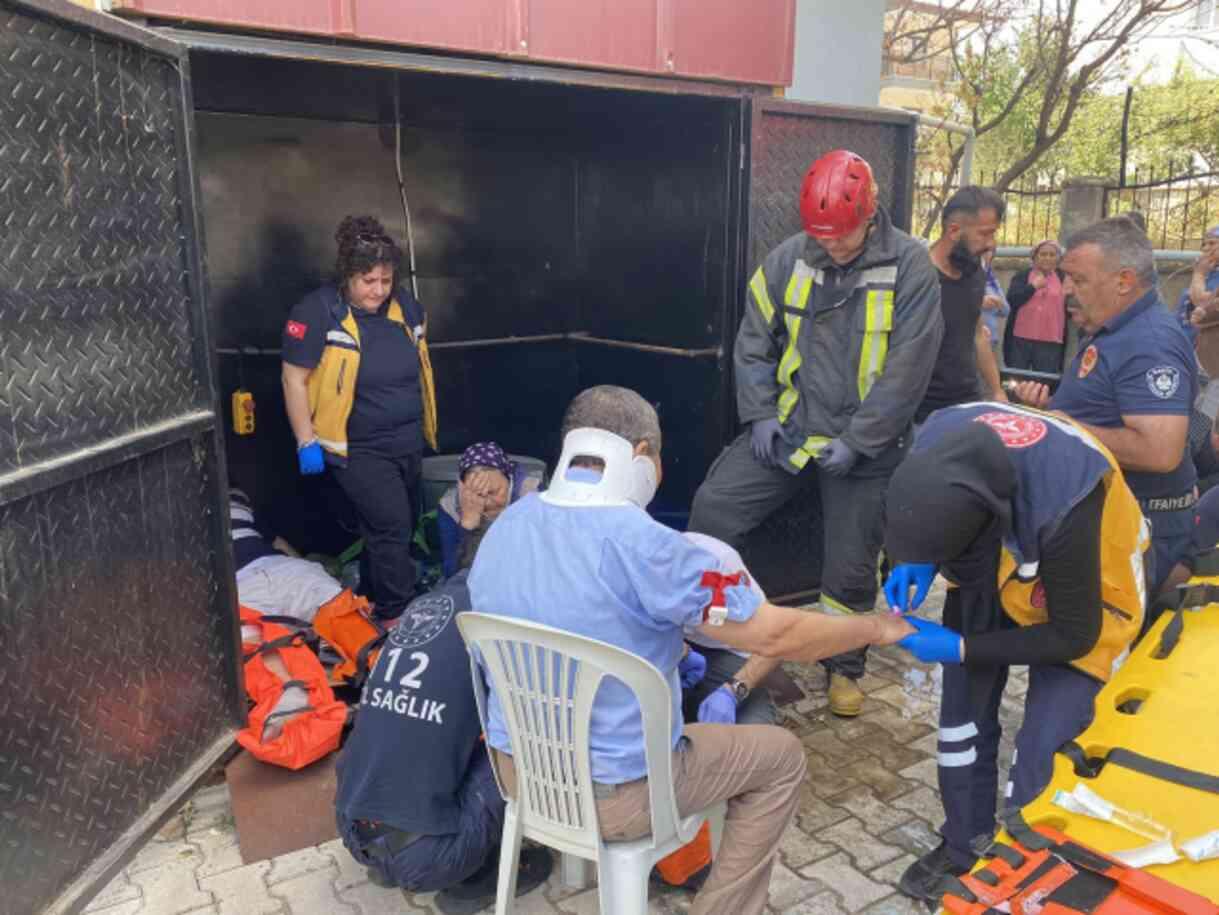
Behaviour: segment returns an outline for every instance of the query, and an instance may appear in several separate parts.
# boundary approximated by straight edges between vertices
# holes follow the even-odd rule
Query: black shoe
[[[942,841],[936,848],[921,857],[908,867],[899,880],[898,889],[908,897],[929,902],[940,902],[944,892],[943,885],[946,878],[959,877],[969,872],[969,868],[962,869],[952,862],[946,842]]]
[[[436,908],[445,915],[472,915],[495,903],[498,879],[498,855],[493,855],[482,868],[465,881],[438,893],[434,900]],[[522,896],[530,892],[548,879],[554,865],[549,849],[537,846],[526,846],[521,849],[518,868],[516,896]]]

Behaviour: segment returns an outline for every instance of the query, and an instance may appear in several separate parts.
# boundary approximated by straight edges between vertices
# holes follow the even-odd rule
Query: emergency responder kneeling
[[[924,662],[944,664],[938,752],[938,779],[946,816],[940,845],[907,868],[898,887],[918,899],[939,900],[945,883],[974,865],[973,841],[994,833],[1000,732],[998,710],[1010,665],[1030,665],[1025,711],[1005,795],[1007,808],[1018,809],[1033,800],[1050,780],[1056,748],[1079,735],[1092,720],[1094,697],[1124,658],[1142,623],[1145,601],[1144,563],[1150,543],[1150,530],[1111,453],[1079,425],[1059,416],[997,402],[950,407],[930,415],[906,461],[894,473],[886,500],[885,546],[897,565],[884,586],[889,603],[900,612],[919,607],[938,571],[957,587],[949,588],[941,625],[910,617],[918,632],[898,643]]]
[[[845,150],[835,150],[815,162],[807,173],[800,198],[804,229],[770,253],[749,284],[749,301],[735,344],[734,360],[739,417],[749,428],[718,458],[694,499],[689,528],[740,548],[745,535],[788,501],[818,486],[825,529],[813,534],[809,547],[824,552],[820,608],[839,615],[871,610],[875,601],[877,561],[881,544],[880,516],[885,488],[908,443],[912,417],[928,385],[943,333],[938,275],[924,246],[893,226],[887,212],[877,204],[875,183],[868,162]],[[864,674],[865,655],[863,649],[825,660],[830,676],[830,710],[851,717],[860,713],[864,696],[855,682]]]

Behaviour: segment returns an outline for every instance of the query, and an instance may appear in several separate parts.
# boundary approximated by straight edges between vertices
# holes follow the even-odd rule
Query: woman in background
[[[1061,252],[1057,241],[1047,239],[1035,246],[1031,251],[1032,267],[1013,276],[1006,298],[1011,309],[1005,349],[1006,364],[1009,368],[1057,374],[1062,371],[1067,311],[1063,289],[1064,274],[1058,268]]]

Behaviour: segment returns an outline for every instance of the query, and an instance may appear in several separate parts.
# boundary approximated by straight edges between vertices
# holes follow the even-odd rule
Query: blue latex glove
[[[777,462],[776,453],[776,439],[781,435],[781,424],[777,418],[753,421],[751,428],[751,447],[754,458],[765,466],[774,466]]]
[[[691,649],[681,661],[678,668],[682,689],[688,689],[694,687],[702,680],[706,672],[707,664],[706,658],[700,653]]]
[[[313,475],[322,473],[324,469],[324,459],[323,450],[320,444],[314,441],[297,450],[300,474],[305,475]]]
[[[836,438],[830,441],[819,453],[817,459],[818,466],[831,476],[840,477],[846,476],[854,465],[858,458],[858,454],[841,440]]]
[[[727,687],[720,687],[710,693],[699,706],[697,720],[702,723],[731,724],[736,724],[737,703],[735,697]]]
[[[925,663],[957,664],[962,662],[962,636],[956,632],[933,622],[909,616],[907,620],[917,631],[899,641],[898,646],[907,650],[919,660]]]
[[[905,613],[919,608],[926,596],[937,573],[936,564],[904,563],[894,567],[884,585],[885,596],[891,608],[896,612]],[[909,601],[909,590],[912,586],[916,588],[913,601]]]

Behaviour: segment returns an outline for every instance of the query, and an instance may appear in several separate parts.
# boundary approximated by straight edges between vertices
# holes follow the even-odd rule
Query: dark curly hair
[[[356,216],[348,215],[341,222],[334,233],[338,248],[335,267],[335,279],[340,285],[353,276],[365,273],[380,264],[388,264],[394,269],[396,283],[398,270],[402,255],[401,250],[392,238],[388,235],[380,221],[369,215]]]

